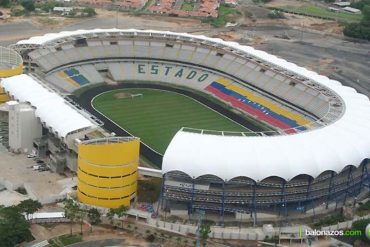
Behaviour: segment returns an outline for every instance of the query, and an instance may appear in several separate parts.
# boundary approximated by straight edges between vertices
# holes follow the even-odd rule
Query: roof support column
[[[367,161],[365,165],[365,170],[366,176],[368,180],[368,184],[367,187],[370,188],[370,172],[368,168],[368,162],[370,161]]]
[[[225,182],[227,181],[223,181],[222,184],[222,199],[221,208],[221,212],[222,226],[224,225],[224,219],[225,203]]]
[[[190,213],[193,214],[193,205],[194,201],[195,187],[195,179],[193,176],[192,181],[192,187],[191,196],[191,200],[189,212]],[[190,214],[189,215],[190,218]]]
[[[358,192],[356,193],[357,195],[360,194],[361,190],[363,186],[366,174],[365,172],[366,162],[363,162],[361,163],[362,167],[361,172],[361,176],[358,188]]]
[[[286,189],[286,182],[287,181],[283,180],[281,194],[281,198],[282,206],[284,209],[284,214],[286,218],[287,216],[287,209],[286,194],[285,195]],[[282,207],[280,210],[281,212]]]
[[[309,177],[308,180],[307,191],[306,198],[306,202],[308,205],[308,201],[311,201],[311,204],[313,212],[313,218],[315,218],[315,209],[314,200],[312,199],[310,200],[311,193],[312,189],[312,183],[314,179],[311,177]]]
[[[352,177],[353,170],[352,166],[350,166],[347,178],[345,193],[345,194],[343,202],[343,206],[345,205],[349,191],[349,188],[352,181],[353,184],[353,175]]]
[[[335,175],[335,172],[333,171],[331,171],[331,175],[329,183],[328,193],[326,201],[326,205],[325,208],[328,209],[329,202],[331,198],[331,194],[333,185],[333,179]]]
[[[252,186],[253,190],[252,205],[253,222],[253,223],[255,227],[257,223],[257,219],[256,204],[256,194],[257,182],[253,181],[253,185]]]

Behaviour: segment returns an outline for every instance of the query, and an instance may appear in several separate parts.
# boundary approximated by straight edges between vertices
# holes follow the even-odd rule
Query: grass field
[[[143,142],[158,152],[163,154],[172,138],[181,127],[185,127],[214,130],[233,131],[248,131],[247,129],[188,97],[171,92],[151,89],[125,89],[121,90],[116,90],[104,93],[96,97],[93,102],[95,109],[99,111],[133,135],[140,137]],[[132,94],[141,94],[144,96],[131,98]]]
[[[362,15],[361,14],[357,14],[346,12],[334,12],[329,10],[329,9],[317,6],[312,5],[309,5],[305,6],[297,7],[291,6],[287,6],[281,7],[278,9],[282,10],[294,12],[294,13],[299,14],[314,16],[322,18],[330,18],[341,21],[348,22],[358,22],[362,19]]]
[[[184,2],[181,7],[181,10],[190,11],[192,11],[194,6],[190,3],[188,3]]]

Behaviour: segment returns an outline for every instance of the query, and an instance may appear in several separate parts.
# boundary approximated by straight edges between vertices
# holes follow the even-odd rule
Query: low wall
[[[265,238],[265,234],[263,233],[262,229],[258,228],[249,228],[227,227],[228,228],[216,226],[212,226],[210,236],[212,238],[222,239],[245,240],[262,240]],[[166,222],[160,220],[148,218],[148,224],[151,226],[163,229],[169,231],[178,233],[183,235],[190,234],[196,234],[197,229],[197,225],[187,225],[183,224]]]

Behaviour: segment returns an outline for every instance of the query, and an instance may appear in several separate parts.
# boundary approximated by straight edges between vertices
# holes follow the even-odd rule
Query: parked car
[[[37,170],[40,172],[51,170],[47,167],[45,166],[44,166],[41,167]]]
[[[36,171],[37,170],[39,170],[41,166],[39,165],[34,165],[33,164],[32,169]]]

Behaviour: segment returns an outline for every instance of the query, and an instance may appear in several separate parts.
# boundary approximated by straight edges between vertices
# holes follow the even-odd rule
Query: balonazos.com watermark
[[[301,238],[302,237],[307,236],[307,237],[312,236],[312,237],[321,236],[343,236],[354,237],[358,237],[362,236],[362,231],[360,230],[316,230],[318,229],[313,230],[303,229],[305,230],[301,229],[300,230],[299,234]]]
[[[336,237],[334,236],[354,237],[359,237],[363,236],[364,233],[369,240],[370,240],[370,224],[368,224],[365,230],[365,231],[360,230],[356,229],[357,230],[352,229],[342,230],[319,230],[315,229],[313,230],[307,229],[303,229],[301,226],[299,230],[299,235],[301,238],[306,237],[310,237],[329,236]]]

